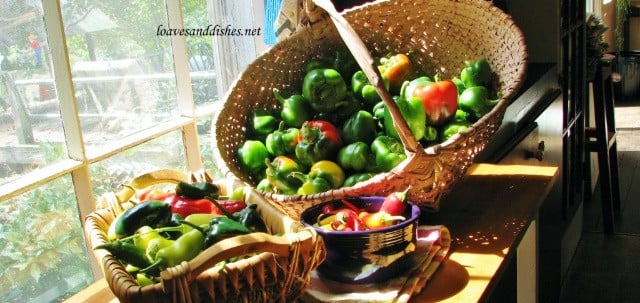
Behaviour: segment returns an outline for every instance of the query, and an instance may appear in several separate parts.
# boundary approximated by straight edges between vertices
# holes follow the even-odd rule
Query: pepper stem
[[[209,200],[211,202],[227,217],[235,221],[237,221],[236,218],[213,198],[210,196],[205,196],[205,199]]]

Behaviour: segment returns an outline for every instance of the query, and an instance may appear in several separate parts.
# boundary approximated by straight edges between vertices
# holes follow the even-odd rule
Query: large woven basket
[[[202,252],[194,259],[161,272],[161,282],[148,286],[141,287],[116,258],[105,250],[94,250],[95,255],[102,264],[106,280],[116,297],[123,303],[161,302],[292,302],[302,294],[310,282],[311,273],[324,259],[325,251],[322,239],[311,228],[305,228],[297,221],[285,216],[247,186],[245,190],[245,198],[248,203],[258,204],[258,211],[272,234],[279,234],[278,236],[259,233],[239,236],[220,241]],[[106,193],[99,198],[98,205],[104,207],[90,214],[85,220],[85,232],[93,248],[106,242],[109,225],[117,215],[134,204],[127,202],[132,197],[134,190],[158,183],[173,183],[189,180],[188,175],[172,170],[161,170],[139,176],[120,191]],[[224,182],[213,182],[220,186],[222,195],[243,184],[237,181],[228,180]],[[218,271],[211,268],[216,264],[229,258],[247,256],[237,261],[226,264],[223,270]]]
[[[385,195],[393,191],[402,191],[410,185],[409,199],[428,209],[437,210],[441,199],[464,174],[476,155],[481,151],[501,124],[506,108],[522,84],[526,71],[527,51],[522,33],[509,16],[488,1],[478,0],[420,0],[412,1],[390,0],[371,3],[345,11],[342,15],[362,40],[373,58],[392,53],[411,53],[411,59],[425,75],[438,75],[444,79],[458,76],[466,60],[487,59],[493,69],[495,82],[492,91],[503,93],[503,98],[491,111],[467,130],[440,144],[424,148],[414,141],[409,144],[420,147],[413,151],[405,144],[407,159],[388,173],[382,173],[369,180],[355,185],[312,195],[288,195],[262,193],[269,201],[292,217],[299,215],[306,208],[319,202],[350,196]],[[329,17],[321,20],[299,31],[278,43],[251,63],[236,81],[225,97],[224,105],[214,125],[215,156],[227,177],[235,177],[252,185],[259,182],[241,170],[236,151],[247,137],[245,126],[250,113],[257,108],[270,109],[280,108],[279,102],[273,97],[272,88],[283,89],[303,82],[302,62],[321,56],[332,56],[337,49],[345,49],[345,44]]]

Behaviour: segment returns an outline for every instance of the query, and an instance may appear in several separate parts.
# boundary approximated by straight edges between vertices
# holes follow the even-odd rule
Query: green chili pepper
[[[471,123],[467,121],[454,121],[442,127],[440,134],[441,141],[445,141],[452,137],[454,135],[460,132],[462,132],[468,129],[471,125]]]
[[[189,261],[199,254],[203,249],[206,232],[201,228],[197,228],[183,234],[170,245],[166,247],[159,249],[155,255],[154,263],[140,271],[143,272],[148,272],[159,268],[164,269],[175,266],[184,261]]]
[[[160,201],[145,201],[137,204],[126,210],[113,221],[110,226],[108,238],[111,240],[113,239],[126,237],[135,233],[141,226],[161,227],[169,225],[172,217],[171,206],[170,204]]]
[[[266,168],[265,161],[269,157],[269,153],[263,142],[258,140],[246,140],[243,144],[238,150],[238,154],[240,162],[244,169],[251,173],[254,173],[263,169]]]
[[[176,184],[175,191],[176,195],[181,196],[186,198],[197,199],[201,199],[207,197],[218,198],[220,188],[216,185],[208,182],[199,182],[189,183],[180,181]]]
[[[276,129],[278,125],[278,121],[269,111],[261,109],[256,109],[253,113],[251,122],[252,130],[256,135],[260,136],[264,136],[270,133]]]
[[[394,99],[399,109],[409,128],[413,134],[416,140],[420,140],[425,136],[427,119],[421,99],[414,97],[408,99],[400,97],[395,97]],[[383,122],[385,133],[389,136],[399,139],[399,135],[391,117],[390,112],[385,105]]]
[[[344,101],[345,97],[347,97],[347,87],[345,82],[339,72],[334,69],[316,69],[308,72],[305,76],[303,80],[302,94],[306,100],[308,100],[311,106],[315,111],[322,112],[334,112]]]
[[[277,156],[272,161],[266,160],[265,161],[267,165],[266,172],[267,179],[268,179],[271,186],[279,192],[285,193],[294,193],[301,184],[301,182],[297,179],[290,176],[291,172],[301,172],[302,169],[298,163],[292,159],[286,156]]]
[[[397,139],[387,136],[379,136],[371,143],[371,149],[375,157],[375,162],[376,170],[379,171],[385,172],[389,171],[406,159],[406,155],[404,152],[404,148],[401,142]]]
[[[341,135],[344,144],[348,144],[360,141],[370,144],[376,136],[376,123],[372,114],[364,110],[360,110],[353,114],[343,125]]]
[[[478,119],[490,112],[493,107],[497,104],[500,99],[493,100],[489,99],[489,92],[487,88],[483,86],[476,86],[474,87],[470,87],[464,90],[458,99],[458,102],[460,109],[471,114],[473,119]]]
[[[367,143],[361,141],[357,141],[341,148],[338,153],[338,163],[342,168],[346,170],[357,171],[362,171],[371,166],[374,160],[374,156],[371,152],[370,147]]]
[[[490,86],[492,81],[492,70],[490,65],[486,59],[482,58],[474,62],[470,61],[465,61],[465,67],[461,70],[460,78],[465,87],[468,88],[478,86]]]
[[[281,119],[289,126],[297,128],[301,127],[304,121],[310,120],[312,117],[312,109],[311,109],[308,101],[301,95],[295,94],[285,99],[276,88],[273,92],[277,100],[281,103],[282,107],[280,114]]]
[[[343,187],[350,187],[354,185],[359,182],[365,181],[373,177],[375,174],[366,172],[368,173],[360,173],[351,175],[346,178]]]
[[[282,120],[277,130],[271,133],[266,137],[265,144],[267,150],[271,155],[276,156],[291,154],[295,153],[295,147],[299,141],[299,129],[293,127],[285,129],[285,124]]]
[[[235,236],[245,234],[251,233],[251,231],[248,227],[237,221],[231,218],[225,216],[222,216],[211,219],[210,227],[204,239],[204,247],[208,247],[224,239]]]
[[[120,260],[126,263],[134,266],[140,268],[147,268],[150,264],[149,260],[146,258],[145,251],[132,243],[125,241],[111,241],[94,247],[95,250],[100,249],[105,249],[115,257]]]

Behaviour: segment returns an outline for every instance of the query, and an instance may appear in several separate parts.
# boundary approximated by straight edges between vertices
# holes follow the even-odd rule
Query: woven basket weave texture
[[[412,60],[425,75],[438,75],[444,79],[458,76],[466,60],[487,59],[493,69],[495,81],[493,91],[503,93],[503,98],[492,110],[469,129],[440,144],[428,147],[408,156],[406,160],[390,172],[377,175],[372,179],[354,186],[306,196],[263,193],[267,199],[294,219],[306,208],[319,202],[351,196],[385,195],[393,191],[402,191],[410,185],[409,199],[428,209],[437,210],[441,199],[464,174],[476,155],[481,151],[501,124],[504,112],[523,82],[526,71],[527,51],[523,35],[512,19],[489,1],[475,0],[427,0],[407,1],[394,0],[375,2],[345,11],[343,15],[364,42],[373,57],[379,57],[391,53],[410,53]],[[307,60],[323,56],[331,56],[339,49],[346,48],[330,19],[325,18],[281,41],[251,63],[235,82],[225,97],[224,104],[213,128],[214,142],[214,156],[226,176],[237,178],[254,186],[259,182],[241,170],[236,151],[247,138],[245,127],[252,111],[256,109],[279,109],[280,105],[273,95],[272,90],[289,88],[303,82],[302,64]]]

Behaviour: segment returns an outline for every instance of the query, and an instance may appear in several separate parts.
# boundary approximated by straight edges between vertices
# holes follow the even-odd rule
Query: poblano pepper
[[[364,110],[359,110],[347,119],[347,121],[343,124],[342,129],[341,136],[344,144],[350,144],[359,141],[370,144],[376,136],[376,123],[372,114]]]
[[[218,198],[220,188],[216,185],[208,182],[199,182],[189,183],[181,181],[176,184],[175,191],[176,195],[181,196],[187,198],[196,199],[200,199],[206,197]]]
[[[297,128],[301,127],[304,121],[310,120],[312,117],[312,110],[307,100],[301,95],[292,95],[285,99],[276,88],[273,92],[277,100],[281,103],[282,107],[280,114],[281,119],[289,126]]]
[[[126,237],[134,234],[142,226],[160,227],[167,226],[170,222],[172,217],[171,206],[167,203],[160,201],[145,201],[137,204],[126,210],[113,220],[108,231],[108,238],[111,240]]]
[[[393,98],[397,105],[409,128],[413,134],[416,140],[420,140],[425,136],[427,119],[426,121],[426,116],[421,99],[413,97],[408,99],[397,96]],[[385,133],[389,136],[398,139],[400,138],[391,116],[390,112],[385,105],[383,121]]]
[[[362,171],[371,165],[374,161],[374,156],[371,152],[370,147],[367,143],[361,141],[357,141],[341,148],[338,153],[338,163],[343,169],[353,171]]]
[[[371,149],[375,156],[375,165],[377,171],[385,172],[389,171],[406,159],[406,155],[404,152],[404,148],[402,144],[399,140],[389,136],[379,136],[371,143]]]
[[[465,67],[461,71],[460,78],[465,87],[468,88],[478,86],[490,86],[492,81],[492,70],[490,65],[485,58],[481,58],[475,61],[465,61]]]
[[[204,247],[208,247],[222,240],[235,236],[239,235],[248,234],[252,232],[248,227],[238,221],[226,216],[221,216],[212,219],[210,223],[210,227],[207,232],[206,236],[203,240]]]
[[[458,99],[459,106],[462,110],[471,114],[474,119],[478,119],[486,114],[498,103],[500,99],[491,100],[489,97],[489,92],[487,88],[483,86],[476,86],[474,87],[470,87],[464,90]]]
[[[97,246],[93,249],[104,249],[108,251],[116,258],[139,268],[144,268],[149,267],[150,263],[145,254],[145,250],[129,242],[115,240],[117,241],[108,242]]]
[[[304,123],[300,130],[300,139],[295,148],[295,154],[300,163],[308,167],[314,163],[321,160],[333,159],[343,143],[339,133],[335,126],[331,122],[320,120],[312,120]]]
[[[344,100],[347,96],[347,87],[345,82],[339,72],[334,69],[324,68],[326,69],[317,69],[309,71],[303,79],[302,94],[309,102],[311,106],[315,111],[322,112],[334,112],[339,106],[345,102]]]
[[[278,129],[266,136],[265,145],[267,150],[271,155],[276,156],[291,154],[295,153],[295,147],[298,143],[299,137],[299,129],[293,127],[285,128],[285,124],[282,120]]]
[[[267,163],[266,176],[269,182],[274,189],[281,193],[288,194],[294,193],[301,184],[299,180],[290,176],[291,173],[296,172],[302,172],[302,169],[298,163],[292,159],[286,156],[277,156],[272,161],[264,160]]]
[[[253,203],[249,203],[245,208],[233,214],[233,218],[237,221],[245,226],[252,232],[267,232],[267,228],[264,222],[260,216],[257,210],[258,205]]]

